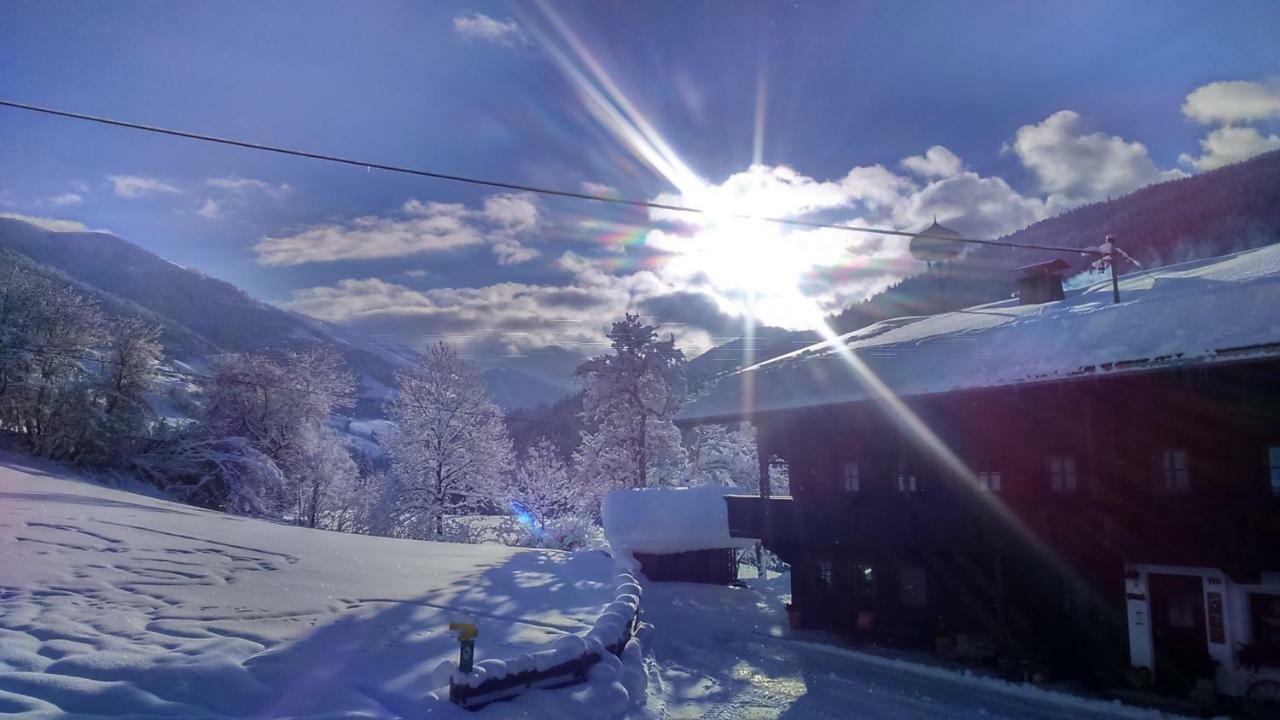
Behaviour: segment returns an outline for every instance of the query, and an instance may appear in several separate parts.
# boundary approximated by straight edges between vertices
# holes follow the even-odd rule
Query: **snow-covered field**
[[[821,635],[788,631],[781,597],[789,588],[786,576],[764,582],[751,580],[747,589],[673,583],[651,583],[646,587],[644,607],[646,621],[655,626],[646,641],[649,653],[649,699],[633,716],[654,720],[832,720],[850,718],[861,720],[912,720],[960,718],[1054,720],[1166,717],[1156,712],[922,664],[817,642]]]
[[[78,481],[66,472],[0,456],[0,715],[17,713],[29,716],[295,717],[305,715],[388,717],[455,715],[455,709],[428,697],[441,682],[432,672],[442,660],[457,658],[457,643],[447,628],[449,621],[467,615],[481,627],[476,657],[507,657],[541,648],[567,633],[581,634],[613,598],[615,566],[604,554],[517,550],[500,546],[426,543],[316,531],[234,517]]]
[[[466,616],[480,624],[478,658],[507,658],[546,647],[567,634],[583,634],[614,595],[616,565],[601,553],[569,554],[480,545],[428,543],[328,533],[228,516],[79,481],[63,472],[0,456],[0,713],[33,717],[464,717],[597,718],[627,707],[599,683],[523,696],[518,702],[493,705],[474,716],[430,695],[444,680],[436,666],[457,654],[447,622]],[[629,710],[639,720],[742,718],[1050,718],[1156,717],[1156,713],[805,641],[786,630],[780,594],[787,590],[785,575],[744,589],[651,582],[645,590],[647,704]]]

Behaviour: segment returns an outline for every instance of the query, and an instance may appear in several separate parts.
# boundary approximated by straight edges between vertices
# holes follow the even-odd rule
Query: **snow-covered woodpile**
[[[624,550],[636,554],[667,554],[706,550],[749,547],[753,541],[729,536],[728,513],[723,496],[742,492],[735,488],[709,487],[618,490],[608,493],[603,501],[602,514],[606,537],[616,551]]]
[[[753,540],[730,537],[727,507],[724,496],[741,492],[735,488],[704,486],[705,487],[617,490],[606,495],[602,510],[605,533],[615,552],[632,555],[643,573],[651,581],[704,582],[726,584],[736,580],[736,550],[753,545]]]

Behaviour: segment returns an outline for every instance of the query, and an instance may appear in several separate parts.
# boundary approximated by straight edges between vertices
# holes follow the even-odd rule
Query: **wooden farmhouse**
[[[1114,684],[1127,682],[1184,694],[1210,681],[1217,693],[1236,696],[1280,691],[1280,672],[1280,244],[1252,251],[1123,276],[1117,305],[1109,282],[1063,294],[1058,265],[1024,267],[1026,297],[941,314],[885,321],[723,377],[679,418],[682,424],[749,421],[757,428],[762,469],[773,456],[789,466],[792,496],[771,496],[765,471],[759,496],[727,496],[730,535],[758,539],[792,565],[793,606],[801,624],[883,642],[911,644]]]

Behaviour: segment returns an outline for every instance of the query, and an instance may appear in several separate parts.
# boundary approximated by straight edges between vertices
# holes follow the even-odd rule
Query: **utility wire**
[[[307,394],[352,402],[358,402],[365,399],[358,396],[270,384],[230,377],[216,377],[212,375],[171,369],[162,367],[154,367],[154,372],[176,379],[180,378],[208,382],[222,382],[288,392]],[[118,365],[124,365],[119,361],[108,358],[74,354],[47,349],[18,346],[0,348],[0,353],[32,352],[71,360]],[[544,420],[477,411],[453,410],[453,414],[479,416],[503,419],[509,421],[561,426],[570,426],[565,422]],[[411,407],[433,411],[441,410],[439,408],[416,403],[405,403]]]
[[[138,123],[0,99],[0,106],[112,126],[208,142],[365,168],[480,186],[648,209],[703,215],[712,214],[700,208],[616,197],[438,172],[301,150]],[[882,228],[824,223],[791,218],[728,212],[727,217],[799,227],[916,238],[925,238],[972,244],[1063,252],[1102,257],[1106,254],[1093,248],[1077,248],[928,234]]]

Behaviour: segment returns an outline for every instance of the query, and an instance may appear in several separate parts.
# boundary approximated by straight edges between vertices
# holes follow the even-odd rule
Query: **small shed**
[[[1066,261],[1059,259],[1024,266],[1014,269],[1017,276],[1019,301],[1022,305],[1047,303],[1064,299],[1063,273],[1071,267]]]
[[[641,570],[651,582],[692,582],[728,584],[737,580],[736,550],[753,545],[753,540],[729,536],[726,495],[740,494],[739,489],[722,487],[620,490],[611,492],[604,499],[602,511],[605,534],[614,550],[630,552],[640,564]]]

